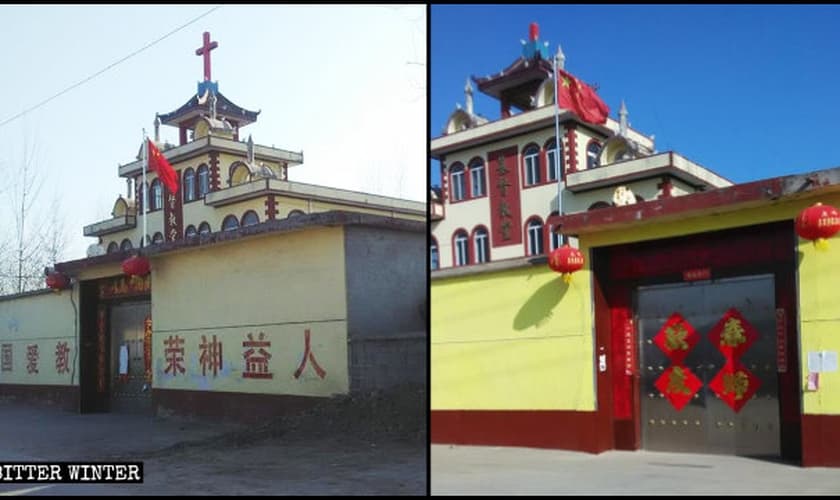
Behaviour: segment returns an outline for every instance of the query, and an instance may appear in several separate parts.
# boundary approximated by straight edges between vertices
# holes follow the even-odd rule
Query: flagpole
[[[561,172],[560,163],[561,142],[559,128],[559,97],[558,93],[559,85],[557,66],[557,56],[553,57],[554,81],[554,86],[555,101],[554,105],[555,117],[555,170],[557,177],[558,188],[557,195],[557,200],[558,216],[563,215],[562,206],[563,172]]]
[[[142,149],[143,153],[142,168],[142,173],[141,202],[143,209],[143,228],[140,245],[141,249],[144,247],[147,230],[147,221],[146,217],[149,198],[148,189],[146,183],[146,174],[148,158],[148,141],[147,143],[145,128],[142,129],[143,135],[143,144]]]

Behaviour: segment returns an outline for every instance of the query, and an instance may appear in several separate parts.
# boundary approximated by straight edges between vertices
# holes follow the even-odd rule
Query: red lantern
[[[58,292],[69,287],[70,281],[68,277],[62,273],[54,271],[47,274],[46,281],[46,285],[51,289]]]
[[[150,272],[150,262],[146,257],[138,256],[127,258],[122,264],[122,269],[125,274],[130,277],[137,276],[144,276]]]
[[[552,251],[549,256],[549,266],[552,270],[563,274],[563,281],[568,284],[571,280],[571,273],[580,270],[583,266],[585,261],[582,253],[577,249],[566,244]]]
[[[803,210],[797,217],[795,223],[795,228],[798,235],[804,239],[813,240],[817,249],[824,250],[828,248],[828,244],[826,240],[835,234],[840,230],[840,214],[837,209],[831,206],[818,203]]]

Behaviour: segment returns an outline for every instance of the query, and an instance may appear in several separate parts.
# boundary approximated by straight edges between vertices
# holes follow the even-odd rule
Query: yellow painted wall
[[[575,273],[572,283],[567,287],[560,276],[544,265],[494,273],[431,281],[431,404],[433,410],[499,410],[503,409],[530,410],[593,410],[595,404],[592,355],[593,337],[590,280],[588,268]]]
[[[347,321],[343,227],[310,229],[303,231],[252,238],[203,250],[166,254],[152,260],[153,367],[155,388],[323,396],[348,392]],[[271,342],[269,368],[275,378],[268,380],[244,378],[244,350],[242,344],[249,332],[257,339],[261,331]],[[216,376],[201,374],[198,345],[203,334],[209,341],[214,334],[223,344],[223,371]],[[167,365],[164,350],[164,340],[175,335],[185,339],[184,374],[163,374]],[[311,350],[317,362],[327,373],[323,379],[317,376],[310,360],[299,380],[292,376],[304,356],[304,329],[311,330]]]
[[[52,293],[26,296],[8,300],[0,300],[0,346],[9,343],[12,347],[12,371],[0,371],[0,384],[75,385],[79,384],[78,358],[74,327],[76,316],[70,297],[72,292],[68,290],[60,293]],[[59,373],[56,363],[56,352],[58,342],[65,343],[69,350],[67,356],[67,370]],[[28,345],[37,345],[37,361],[31,365],[28,360]],[[2,347],[0,347],[0,357],[2,357]],[[78,305],[78,296],[74,299]],[[29,371],[28,367],[38,371]]]

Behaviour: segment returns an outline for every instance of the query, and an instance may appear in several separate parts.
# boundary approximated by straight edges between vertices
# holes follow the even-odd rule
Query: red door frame
[[[792,221],[779,222],[697,234],[687,236],[596,248],[591,251],[594,272],[593,291],[596,336],[595,359],[599,435],[605,436],[598,444],[600,449],[639,449],[641,442],[637,332],[634,325],[627,323],[633,319],[633,290],[641,285],[683,282],[683,271],[710,268],[712,279],[759,274],[774,274],[776,307],[785,309],[787,340],[787,372],[779,374],[779,391],[782,457],[799,460],[802,452],[796,285],[796,239]],[[634,328],[628,367],[625,345],[625,328]],[[608,362],[604,372],[598,369],[599,354],[606,354]],[[627,375],[625,370],[631,365],[633,374]]]

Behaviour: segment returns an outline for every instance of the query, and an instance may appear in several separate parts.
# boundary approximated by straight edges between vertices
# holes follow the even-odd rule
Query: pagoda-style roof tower
[[[551,59],[548,54],[547,42],[539,43],[539,31],[537,23],[531,23],[528,43],[523,41],[523,51],[521,56],[505,69],[497,74],[484,77],[471,77],[480,91],[499,100],[501,104],[501,114],[503,118],[510,116],[510,109],[511,105],[523,111],[535,109],[536,103],[534,97],[538,89],[545,80],[552,78],[553,70]]]
[[[211,116],[215,119],[228,122],[233,128],[233,139],[238,141],[238,132],[240,128],[256,121],[260,111],[250,111],[235,104],[218,91],[218,82],[211,81],[211,72],[210,51],[218,47],[218,42],[210,42],[210,32],[204,32],[203,45],[196,50],[196,54],[204,57],[204,81],[198,84],[198,92],[183,105],[174,111],[158,115],[162,124],[178,127],[180,131],[180,144],[184,145],[188,141],[187,132],[193,130],[203,117]]]

